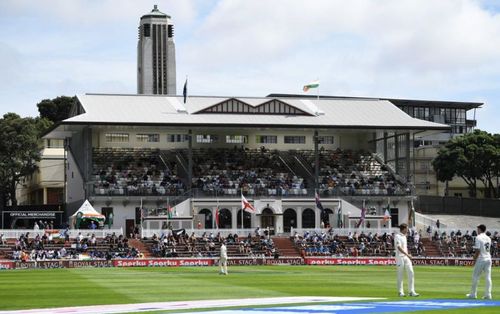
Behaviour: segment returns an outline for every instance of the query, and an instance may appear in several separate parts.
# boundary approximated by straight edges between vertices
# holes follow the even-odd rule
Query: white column
[[[304,208],[300,207],[298,207],[296,208],[297,218],[297,225],[296,223],[298,229],[302,228],[302,209]]]
[[[232,207],[231,206],[231,210],[230,208],[232,215],[232,222],[231,229],[236,229],[237,227],[237,216],[238,208]]]

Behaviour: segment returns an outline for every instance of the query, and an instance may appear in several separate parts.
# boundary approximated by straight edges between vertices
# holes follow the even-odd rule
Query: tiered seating
[[[220,246],[223,240],[226,241],[227,251],[229,257],[260,257],[264,256],[273,257],[279,256],[279,253],[271,239],[265,236],[253,236],[249,234],[247,237],[239,238],[236,233],[225,238],[221,237],[220,234],[204,234],[200,237],[196,237],[193,233],[190,237],[186,234],[177,235],[171,233],[164,234],[159,237],[155,235],[149,239],[143,239],[143,241],[150,250],[153,255],[159,257],[217,257],[220,253]]]
[[[450,233],[435,231],[432,237],[432,241],[439,251],[441,256],[454,257],[470,257],[474,255],[474,242],[477,235],[476,231],[471,232],[467,231],[463,232],[458,230]],[[499,246],[500,234],[495,230],[492,235],[489,231],[487,233],[492,239],[491,251],[492,257],[500,257],[500,248]]]
[[[380,163],[369,153],[361,151],[355,151],[338,149],[334,151],[324,150],[320,152],[320,178],[319,176],[320,188],[324,193],[351,195],[389,195],[411,193],[403,185],[398,182],[385,165]],[[303,159],[307,161],[314,169],[314,152],[310,151],[301,151],[299,153]]]
[[[68,237],[61,239],[53,239],[49,233],[42,236],[36,236],[32,238],[27,234],[17,239],[8,240],[2,248],[2,252],[7,259],[27,261],[59,259],[100,259],[123,258],[135,258],[143,256],[138,250],[128,245],[128,240],[121,235],[110,234],[103,238],[96,238],[94,234],[80,235],[72,240]]]
[[[359,234],[355,232],[346,237],[337,235],[331,230],[322,234],[316,233],[311,233],[307,232],[303,235],[295,233],[291,238],[295,245],[301,252],[301,256],[330,256],[347,257],[370,256],[391,256],[393,251],[393,236],[385,233],[381,235],[371,233],[367,235],[363,233]]]
[[[193,186],[198,188],[206,193],[222,195],[238,195],[241,189],[244,194],[253,195],[307,195],[306,186],[304,179],[291,174],[280,159],[278,152],[264,149],[259,150],[237,149],[201,149],[193,151],[193,163],[195,166],[193,170]]]
[[[167,163],[169,162],[161,159],[161,152],[157,149],[136,149],[114,148],[94,148],[93,153],[93,161],[94,191],[96,195],[179,195],[183,193],[186,188],[184,184],[175,173],[175,165]]]

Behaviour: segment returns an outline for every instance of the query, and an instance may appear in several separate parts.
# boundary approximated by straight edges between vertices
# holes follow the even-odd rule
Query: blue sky
[[[325,0],[310,1],[282,0],[221,0],[145,1],[123,0],[1,0],[0,5],[0,114],[11,112],[32,116],[37,115],[36,103],[45,98],[89,92],[116,93],[136,93],[136,60],[137,28],[140,16],[150,11],[155,3],[160,10],[172,16],[175,26],[178,90],[180,94],[185,75],[189,75],[189,93],[193,95],[264,96],[272,92],[301,93],[302,84],[319,78],[321,94],[485,102],[484,107],[476,112],[479,128],[495,133],[500,133],[500,44],[500,0],[359,0],[355,1]]]

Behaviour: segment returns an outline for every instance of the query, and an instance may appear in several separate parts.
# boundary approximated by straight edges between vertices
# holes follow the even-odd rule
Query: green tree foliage
[[[443,182],[452,180],[454,176],[458,176],[464,180],[468,186],[469,190],[469,197],[477,197],[477,185],[478,181],[483,183],[486,197],[499,197],[495,179],[499,176],[500,158],[500,134],[493,135],[487,132],[479,130],[475,130],[474,132],[458,137],[452,139],[438,152],[438,156],[433,160],[432,164],[437,174],[437,179]]]
[[[45,118],[53,122],[53,123],[57,123],[68,118],[69,116],[70,110],[73,104],[76,100],[76,97],[60,96],[53,99],[45,99],[37,104],[38,109],[41,118]]]
[[[23,118],[14,113],[6,113],[0,120],[0,150],[0,192],[3,196],[4,205],[10,200],[13,206],[17,205],[16,194],[15,196],[16,187],[22,178],[31,175],[37,169],[36,162],[40,160],[40,152],[42,145],[40,139],[40,135],[48,129],[53,123],[45,118],[33,118],[29,117]]]

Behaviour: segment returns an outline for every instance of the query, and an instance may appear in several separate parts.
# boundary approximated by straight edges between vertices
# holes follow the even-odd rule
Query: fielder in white
[[[407,246],[407,238],[408,228],[407,224],[402,224],[398,227],[400,228],[400,233],[397,233],[394,238],[394,243],[396,260],[397,270],[397,276],[398,292],[400,297],[404,297],[405,295],[403,287],[403,274],[406,270],[408,282],[409,296],[416,297],[420,295],[415,292],[414,283],[414,273],[412,264],[411,260],[412,256],[408,253]]]
[[[223,241],[220,248],[220,258],[219,262],[220,270],[219,274],[228,275],[227,266],[227,248],[225,244],[225,241]]]
[[[491,269],[492,263],[490,251],[491,245],[491,238],[485,234],[486,230],[486,226],[482,224],[477,227],[477,235],[474,246],[475,250],[474,261],[474,268],[472,280],[471,292],[466,297],[474,299],[477,297],[477,287],[479,278],[484,271],[485,277],[486,285],[484,293],[484,299],[492,299],[491,290],[492,283],[491,278]]]

